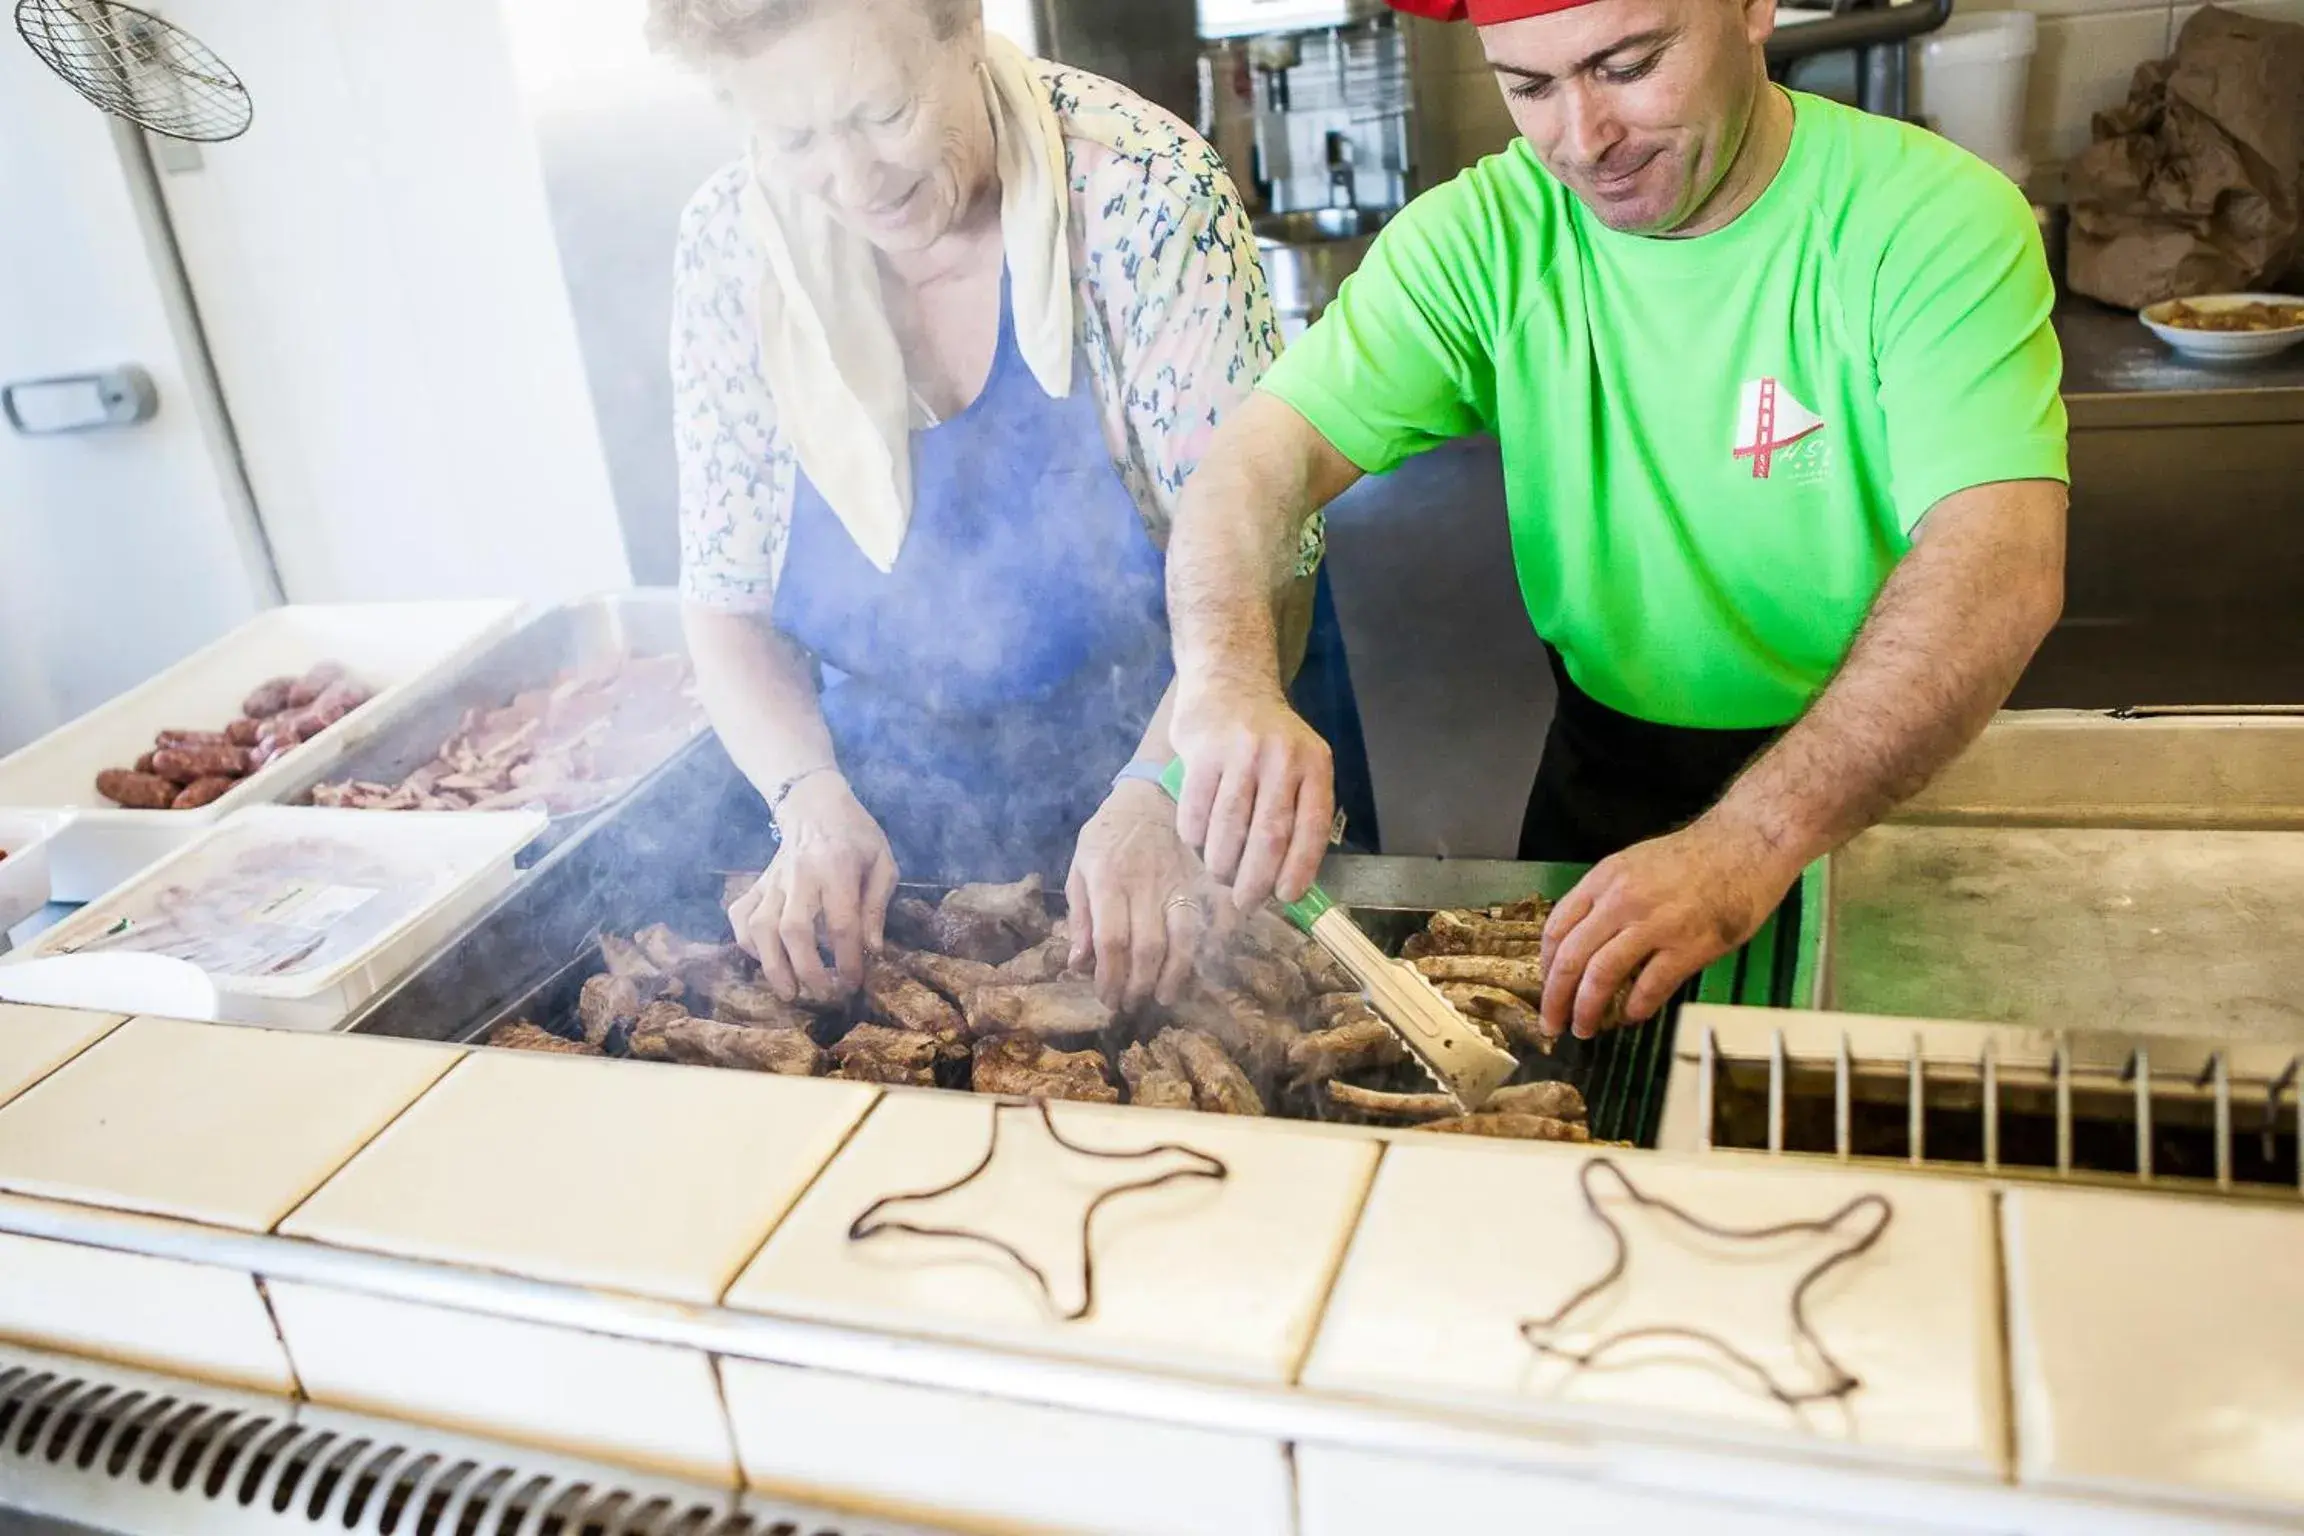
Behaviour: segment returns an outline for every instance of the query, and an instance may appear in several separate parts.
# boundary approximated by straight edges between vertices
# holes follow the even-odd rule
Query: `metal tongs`
[[[1430,1078],[1465,1113],[1475,1112],[1518,1070],[1518,1060],[1475,1028],[1415,968],[1385,955],[1355,923],[1348,912],[1314,884],[1299,901],[1278,904],[1287,918],[1335,958],[1361,986],[1373,1009]],[[1181,798],[1185,765],[1177,758],[1164,771],[1161,782],[1172,798]]]

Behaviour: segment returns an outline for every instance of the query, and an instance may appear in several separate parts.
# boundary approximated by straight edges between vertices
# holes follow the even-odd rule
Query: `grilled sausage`
[[[263,683],[244,700],[242,706],[243,714],[257,720],[266,719],[289,707],[289,694],[299,680],[293,677],[281,676]]]
[[[187,785],[206,777],[240,778],[251,772],[250,753],[244,748],[227,745],[163,749],[154,754],[154,771],[160,776],[180,785]]]
[[[231,744],[245,748],[254,747],[263,734],[264,722],[252,717],[243,717],[230,723],[225,734]]]
[[[235,746],[225,731],[179,730],[164,730],[157,735],[155,746],[160,750],[221,747]]]
[[[344,678],[345,670],[340,664],[322,661],[289,687],[285,703],[290,708],[301,709],[310,705],[331,686]]]
[[[155,752],[146,752],[136,760],[133,771],[141,775],[148,775],[153,773]]]
[[[181,791],[173,801],[172,808],[179,810],[196,809],[214,802],[231,789],[236,781],[226,776],[209,776],[196,780]]]
[[[170,809],[180,791],[179,786],[157,775],[112,768],[99,773],[96,783],[99,793],[116,804],[129,809],[162,810]]]

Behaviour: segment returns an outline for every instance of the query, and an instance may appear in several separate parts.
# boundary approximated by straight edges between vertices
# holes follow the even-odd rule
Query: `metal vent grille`
[[[187,1385],[135,1372],[11,1350],[0,1361],[0,1508],[18,1508],[136,1536],[188,1536],[211,1532],[343,1531],[368,1536],[899,1536],[884,1524],[867,1528],[798,1508],[779,1508],[704,1489],[288,1402]]]
[[[1686,1020],[1676,1048],[1660,1146],[1684,1150],[1727,1149],[1901,1162],[2008,1177],[2174,1184],[2234,1194],[2304,1196],[2304,1053],[2289,1045],[2220,1045],[2188,1039],[1705,1009]]]

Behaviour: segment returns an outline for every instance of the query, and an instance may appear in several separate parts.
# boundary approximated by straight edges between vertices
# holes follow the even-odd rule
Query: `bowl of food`
[[[44,907],[51,898],[49,848],[51,839],[70,818],[68,814],[0,809],[0,949],[5,949],[6,932]]]
[[[2290,294],[2237,293],[2168,300],[2147,307],[2139,315],[2141,322],[2180,354],[2206,363],[2240,363],[2271,357],[2304,340],[2304,299]]]

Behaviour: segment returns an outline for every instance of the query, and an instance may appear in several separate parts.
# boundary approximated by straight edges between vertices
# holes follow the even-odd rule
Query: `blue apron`
[[[951,420],[911,434],[914,498],[910,523],[892,571],[875,569],[807,476],[800,476],[775,610],[776,627],[814,655],[823,670],[822,707],[845,776],[888,835],[904,878],[915,881],[1010,880],[1035,870],[1060,883],[1081,827],[1108,795],[1111,777],[1130,760],[1173,674],[1164,600],[1164,561],[1110,458],[1093,388],[1077,355],[1070,395],[1051,400],[1018,350],[1005,278],[997,352],[980,398]]]

